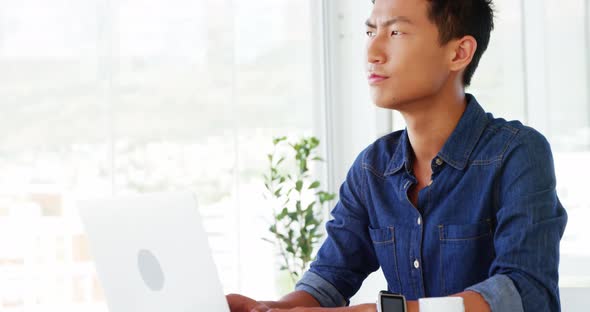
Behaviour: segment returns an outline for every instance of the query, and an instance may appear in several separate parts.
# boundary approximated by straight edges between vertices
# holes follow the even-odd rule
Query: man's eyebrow
[[[413,24],[413,23],[408,17],[402,16],[396,16],[384,22],[379,26],[383,27],[387,27],[397,23],[404,23]],[[365,22],[365,25],[371,28],[377,28],[375,24],[369,19]]]

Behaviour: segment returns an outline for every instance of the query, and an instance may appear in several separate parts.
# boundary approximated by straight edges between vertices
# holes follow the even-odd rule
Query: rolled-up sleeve
[[[556,194],[556,185],[553,160],[549,144],[543,135],[530,128],[516,134],[513,145],[506,149],[500,174],[498,193],[497,225],[494,240],[496,256],[490,269],[489,279],[471,288],[481,294],[490,305],[493,311],[520,311],[516,309],[504,309],[508,306],[517,307],[516,301],[520,299],[523,311],[560,311],[560,305],[558,285],[559,244],[567,222],[567,215]]]
[[[350,299],[359,289],[362,283],[369,274],[377,270],[379,266],[368,231],[369,221],[363,196],[366,186],[366,176],[362,164],[367,148],[356,159],[339,191],[339,200],[332,212],[333,219],[327,222],[326,226],[327,236],[310,268],[297,284],[296,289],[308,292],[324,307],[336,307],[348,305]]]
[[[507,275],[497,274],[478,284],[472,286],[466,289],[468,291],[474,291],[480,294],[484,299],[489,304],[491,311],[500,311],[521,312],[523,311],[522,300],[519,293],[511,279]]]
[[[341,307],[346,305],[347,301],[334,286],[315,273],[308,271],[303,276],[297,283],[295,288],[296,290],[305,291],[314,297],[319,302],[322,307]]]

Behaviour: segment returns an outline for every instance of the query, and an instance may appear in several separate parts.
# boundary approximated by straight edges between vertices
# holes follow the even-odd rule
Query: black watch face
[[[381,298],[382,308],[382,312],[405,312],[404,302],[402,297],[392,296],[382,296]]]

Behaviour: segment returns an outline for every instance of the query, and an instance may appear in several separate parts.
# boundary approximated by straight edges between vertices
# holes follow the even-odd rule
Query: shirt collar
[[[473,95],[466,93],[467,105],[465,110],[457,125],[437,155],[444,161],[453,167],[459,170],[463,170],[467,165],[469,158],[488,123],[486,114]],[[385,175],[390,175],[395,173],[405,166],[407,171],[411,172],[411,147],[407,133],[407,129],[403,129],[395,151],[388,165]]]

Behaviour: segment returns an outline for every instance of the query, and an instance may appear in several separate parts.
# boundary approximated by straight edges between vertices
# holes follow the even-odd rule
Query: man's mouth
[[[370,85],[372,85],[377,84],[389,78],[389,77],[373,73],[371,73],[368,77],[368,81]]]

